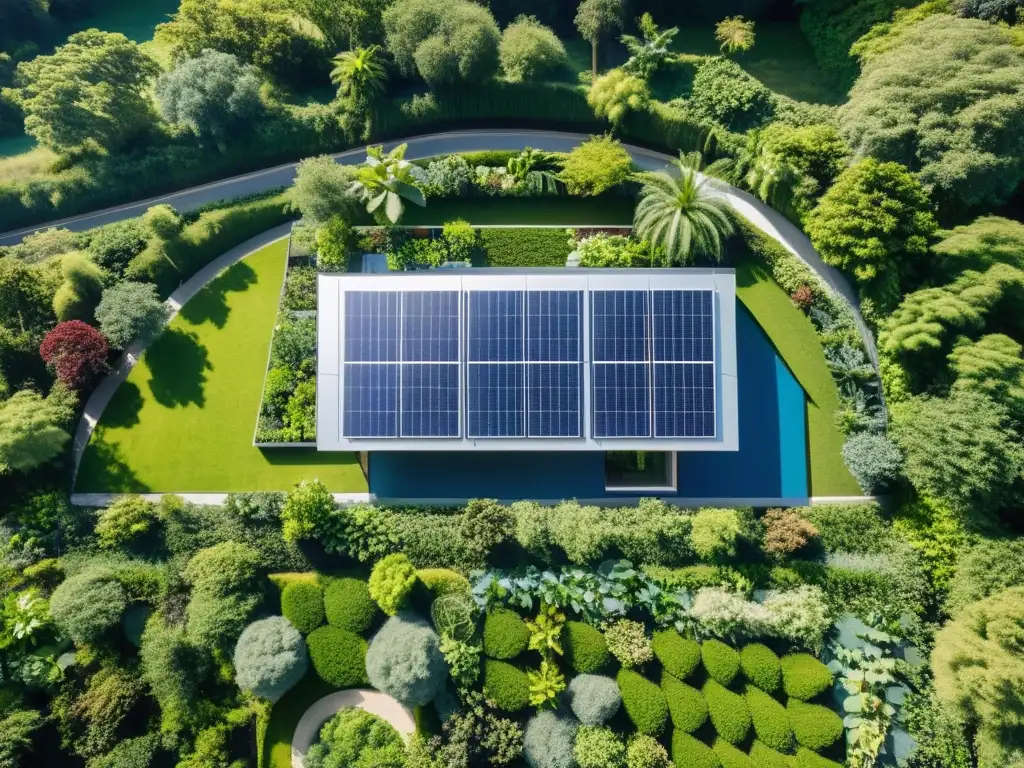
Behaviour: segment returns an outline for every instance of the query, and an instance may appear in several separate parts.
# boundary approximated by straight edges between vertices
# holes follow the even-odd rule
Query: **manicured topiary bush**
[[[791,654],[781,658],[781,664],[783,679],[783,688],[788,696],[805,701],[812,699],[831,687],[833,679],[832,674],[825,664],[808,654]]]
[[[621,696],[618,685],[614,679],[599,675],[583,674],[572,679],[567,686],[566,695],[573,713],[585,725],[598,725],[604,723],[617,713],[621,705]]]
[[[323,589],[317,584],[302,582],[291,582],[285,586],[281,594],[281,602],[282,614],[292,625],[296,629],[303,634],[308,634],[323,624],[325,619],[324,598]]]
[[[759,740],[755,740],[752,745],[749,753],[751,758],[759,768],[793,768],[792,758],[789,755],[783,754],[772,749]],[[801,766],[806,765],[802,763]]]
[[[713,680],[709,680],[704,686],[702,691],[708,706],[709,715],[717,733],[731,743],[739,744],[744,741],[751,727],[751,718],[743,697],[727,689]]]
[[[794,745],[794,737],[786,710],[782,704],[754,685],[748,684],[745,690],[746,701],[757,737],[769,747],[780,752],[791,752]]]
[[[523,752],[527,762],[533,768],[576,768],[573,750],[578,725],[571,717],[546,709],[530,719],[526,726],[523,743]]]
[[[486,659],[484,663],[483,684],[483,691],[486,698],[494,702],[497,707],[505,711],[514,712],[524,709],[529,703],[529,681],[525,672],[506,662],[490,659]]]
[[[369,581],[369,594],[385,614],[393,616],[401,610],[414,587],[417,581],[416,570],[407,556],[403,554],[393,554],[385,557],[374,566]]]
[[[622,670],[616,675],[625,711],[640,733],[651,735],[658,735],[663,732],[669,715],[668,705],[664,694],[659,686],[631,670]]]
[[[367,683],[366,664],[367,642],[353,632],[332,626],[323,626],[310,633],[306,639],[310,660],[317,674],[326,682],[340,688],[358,687]]]
[[[677,730],[673,733],[672,744],[672,760],[677,767],[694,768],[721,768],[721,762],[712,749],[686,732]]]
[[[439,647],[439,637],[428,622],[415,614],[401,613],[388,620],[372,639],[366,654],[366,674],[373,687],[393,697],[408,707],[421,706],[433,700],[443,688],[448,676],[448,667]]]
[[[581,622],[569,621],[564,625],[562,633],[562,642],[566,660],[571,666],[573,670],[581,674],[589,674],[603,671],[609,664],[611,657],[603,634],[593,626]]]
[[[653,651],[665,670],[679,680],[685,680],[694,672],[701,660],[701,650],[699,644],[693,640],[682,636],[677,632],[669,630],[654,633],[652,643]]]
[[[308,666],[307,650],[301,634],[283,616],[272,616],[252,623],[242,632],[236,644],[234,653],[235,679],[239,687],[271,702],[275,702],[305,676]]]
[[[330,581],[324,590],[324,607],[326,618],[329,624],[360,634],[368,630],[379,615],[377,606],[371,598],[367,584],[359,579],[343,578]]]
[[[711,678],[725,686],[729,686],[740,670],[740,661],[739,652],[719,640],[707,640],[701,646],[701,658],[704,666]]]
[[[626,748],[622,739],[609,728],[602,726],[588,726],[584,725],[577,730],[574,748],[574,757],[579,768],[622,768],[625,762],[626,754]]]
[[[485,617],[483,632],[483,647],[485,655],[492,658],[502,660],[512,659],[524,652],[528,646],[530,633],[523,619],[517,614],[510,610],[500,608],[494,610]]]
[[[824,757],[808,749],[802,747],[798,749],[794,759],[794,764],[802,768],[844,768],[842,764]]]
[[[748,680],[762,690],[771,693],[777,691],[782,681],[782,675],[780,659],[771,649],[761,643],[754,643],[746,646],[740,651],[740,660],[741,670]]]
[[[418,569],[417,574],[420,581],[435,599],[451,593],[471,594],[471,586],[467,578],[458,572],[444,568]]]
[[[89,644],[98,641],[108,629],[118,624],[127,606],[127,595],[111,569],[95,566],[63,581],[55,590],[50,600],[50,615],[58,626],[62,629],[78,644]]]
[[[819,751],[828,748],[842,736],[844,730],[842,720],[835,712],[821,705],[808,704],[792,699],[787,704],[789,720],[797,741],[802,746],[812,750]]]
[[[667,751],[658,740],[653,737],[642,734],[636,734],[631,736],[627,744],[626,761],[626,768],[673,768]]]
[[[667,701],[674,728],[691,734],[704,724],[708,717],[708,707],[700,691],[679,680],[666,671],[662,674],[661,685]]]
[[[712,748],[714,753],[718,758],[723,768],[760,768],[746,753],[719,737],[714,742]]]

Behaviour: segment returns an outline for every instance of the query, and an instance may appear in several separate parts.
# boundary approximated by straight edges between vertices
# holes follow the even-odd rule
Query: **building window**
[[[610,451],[605,453],[605,485],[607,491],[676,491],[676,452],[640,451]]]

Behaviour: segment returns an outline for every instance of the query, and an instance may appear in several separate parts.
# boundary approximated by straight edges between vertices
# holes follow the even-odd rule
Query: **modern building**
[[[654,495],[685,504],[793,505],[807,503],[808,480],[805,394],[754,319],[736,299],[736,276],[730,269],[567,269],[481,269],[404,273],[320,275],[318,291],[317,450],[357,452],[363,455],[371,494],[384,501],[453,502],[473,498],[610,501]]]

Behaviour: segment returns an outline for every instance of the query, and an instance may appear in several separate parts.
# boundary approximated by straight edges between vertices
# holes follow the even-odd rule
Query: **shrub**
[[[181,231],[183,224],[181,217],[172,206],[165,204],[158,204],[147,209],[141,218],[142,225],[155,237],[163,240],[167,240],[175,236]]]
[[[367,653],[367,642],[353,632],[332,626],[322,626],[312,631],[306,638],[311,664],[322,680],[339,688],[349,688],[356,687],[368,683],[366,661]]]
[[[477,619],[477,606],[473,600],[468,594],[460,592],[453,592],[434,599],[430,607],[430,615],[435,628],[442,636],[446,635],[453,639],[463,643],[469,643],[475,634]],[[479,643],[474,643],[480,653],[483,650]]]
[[[137,220],[130,219],[101,227],[95,231],[89,244],[89,253],[94,262],[119,278],[132,259],[143,251],[147,244],[145,231]]]
[[[626,768],[672,768],[668,753],[662,745],[653,737],[641,734],[634,734],[627,743],[626,760]]]
[[[425,194],[429,197],[433,196],[442,197],[457,197],[466,194],[471,184],[472,174],[468,163],[462,155],[452,154],[433,159],[426,167],[426,180],[423,187]]]
[[[734,62],[724,58],[715,57],[698,66],[692,85],[692,95],[687,104],[697,115],[717,123],[733,131],[745,131],[762,123],[770,118],[774,108],[772,92]]]
[[[720,761],[723,768],[759,768],[751,759],[748,755],[726,741],[720,738],[716,738],[712,746],[713,751]]]
[[[318,584],[302,582],[291,582],[284,587],[281,594],[281,606],[284,617],[302,634],[308,634],[323,624],[325,620],[324,591]]]
[[[805,703],[792,699],[786,704],[791,726],[797,741],[801,746],[817,751],[825,750],[839,740],[844,731],[842,719],[833,711],[821,705]]]
[[[190,641],[183,630],[167,625],[161,614],[154,614],[147,623],[140,649],[142,668],[142,678],[148,683],[153,697],[160,706],[161,730],[168,734],[177,733],[195,719],[197,704],[203,702],[199,692],[209,669],[210,654],[203,652]]]
[[[539,23],[536,18],[524,15],[519,17],[503,31],[499,48],[499,60],[507,80],[515,82],[541,80],[568,66],[568,58],[562,42],[551,29]]]
[[[564,625],[562,636],[563,646],[566,660],[577,673],[585,674],[601,672],[607,666],[611,658],[604,635],[597,628],[581,622],[569,621]]]
[[[302,539],[315,537],[321,531],[328,528],[328,520],[335,507],[333,496],[322,482],[315,480],[311,482],[302,481],[289,492],[281,513],[283,539],[291,543]]]
[[[614,125],[619,125],[629,112],[644,112],[650,99],[650,92],[644,79],[620,69],[612,69],[594,80],[587,95],[587,100],[597,116],[605,118]]]
[[[581,768],[625,768],[626,748],[620,737],[607,727],[585,725],[577,729],[573,753],[577,764]]]
[[[781,704],[758,687],[748,684],[745,690],[745,697],[755,732],[762,743],[775,750],[787,753],[791,752],[794,745],[794,737],[786,710]]]
[[[114,572],[108,568],[94,567],[68,578],[57,587],[50,599],[50,613],[54,621],[80,646],[94,643],[101,639],[105,632],[118,623],[127,605],[127,597]]]
[[[371,598],[366,582],[352,578],[343,578],[330,581],[324,589],[323,596],[325,616],[329,624],[360,634],[368,630],[378,615],[377,607]]]
[[[625,669],[619,672],[616,679],[622,696],[623,706],[627,714],[640,733],[658,736],[664,729],[669,716],[668,705],[664,694],[659,686],[631,670]]]
[[[746,738],[751,726],[751,717],[743,697],[729,690],[713,680],[708,680],[702,689],[709,711],[709,715],[717,733],[732,744],[741,744]]]
[[[768,612],[762,605],[745,599],[740,595],[721,588],[704,587],[698,590],[691,607],[691,615],[697,622],[703,633],[719,637],[759,636],[769,633],[771,618]]]
[[[363,562],[369,562],[380,558],[391,552],[398,540],[394,517],[391,511],[367,504],[353,504],[340,507],[328,513],[328,532],[319,531],[319,538],[329,550]],[[412,553],[407,550],[406,554],[412,559]]]
[[[765,528],[764,547],[766,552],[778,558],[784,558],[789,556],[808,545],[818,534],[817,528],[798,513],[791,509],[771,509],[760,519]]]
[[[484,695],[500,709],[510,712],[517,712],[529,706],[529,681],[525,672],[506,662],[485,658],[484,665],[483,688]]]
[[[581,674],[571,680],[567,688],[567,696],[572,711],[584,725],[599,725],[607,721],[617,713],[621,704],[621,695],[616,681],[609,677],[590,674]]]
[[[483,646],[485,655],[497,659],[513,659],[525,651],[529,642],[530,632],[522,618],[511,610],[498,608],[490,612],[485,618],[483,632]]]
[[[893,441],[884,435],[863,432],[849,435],[842,448],[843,459],[865,494],[873,494],[882,492],[894,485],[901,477],[903,459],[902,454]]]
[[[589,196],[598,195],[626,181],[631,165],[630,156],[618,141],[609,136],[592,138],[574,148],[565,159],[560,178],[566,185],[570,194]]]
[[[320,740],[308,752],[304,764],[310,768],[333,768],[340,765],[349,768],[405,768],[405,745],[401,735],[387,722],[378,716],[359,708],[343,709],[324,724],[320,731]]]
[[[661,684],[675,729],[690,733],[694,732],[704,724],[708,717],[708,709],[707,704],[699,691],[677,679],[666,671],[662,674]]]
[[[157,506],[137,495],[127,495],[117,499],[109,506],[100,511],[95,531],[100,547],[111,548],[124,547],[139,538],[145,536],[158,521]]]
[[[417,576],[419,580],[435,599],[454,594],[467,595],[471,594],[471,586],[467,578],[454,570],[443,568],[427,568],[417,570]]]
[[[94,314],[103,334],[114,349],[125,349],[133,342],[147,344],[162,332],[170,314],[170,309],[159,300],[155,286],[136,282],[121,282],[105,290]]]
[[[369,581],[369,594],[385,614],[392,616],[396,615],[403,605],[415,585],[417,580],[415,568],[405,554],[391,554],[379,561],[373,568]]]
[[[803,768],[843,768],[843,765],[834,761],[824,757],[809,749],[801,747],[797,751],[795,757],[796,764]]]
[[[701,659],[701,648],[697,642],[689,638],[685,638],[677,632],[672,630],[666,630],[655,633],[652,641],[652,650],[667,672],[680,680],[685,680],[695,671]]]
[[[418,616],[406,613],[397,615],[389,619],[373,638],[366,655],[366,671],[372,685],[410,707],[423,705],[433,700],[444,686],[448,673],[447,666],[439,648],[439,638],[427,622]]]
[[[784,754],[777,752],[758,740],[755,740],[751,746],[750,753],[750,757],[759,768],[792,768],[792,759],[788,754]]]
[[[80,320],[90,320],[98,302],[103,289],[103,271],[83,254],[75,252],[64,255],[61,259],[61,263],[64,280],[53,297],[53,310],[60,321]]]
[[[646,631],[644,625],[638,622],[622,619],[611,623],[605,630],[605,637],[610,653],[615,656],[623,667],[632,667],[639,666],[653,659],[653,653],[650,640],[646,635]]]
[[[57,378],[69,388],[80,391],[88,388],[94,381],[108,370],[106,361],[109,351],[106,339],[95,329],[80,320],[72,320],[60,323],[46,334],[39,348],[40,356]]]
[[[564,267],[572,249],[569,245],[564,230],[557,228],[483,228],[480,233],[481,244],[486,255],[488,267],[526,267],[541,266]]]
[[[817,586],[805,584],[794,589],[769,593],[762,606],[770,614],[772,629],[775,634],[803,647],[818,651],[823,647],[825,636],[833,624],[833,618],[823,590]]]
[[[782,673],[780,659],[771,649],[761,643],[753,643],[745,646],[740,652],[740,666],[746,678],[763,691],[774,693],[780,686],[782,682]]]
[[[951,616],[955,617],[971,604],[1007,588],[1024,585],[1024,540],[1013,538],[1000,539],[982,539],[965,551],[959,553],[955,574],[952,580],[946,607]]]
[[[578,727],[577,723],[571,718],[553,711],[542,711],[530,719],[526,726],[523,743],[523,753],[530,768],[575,768],[573,748]]]
[[[691,545],[695,553],[703,560],[713,560],[736,556],[736,542],[741,530],[739,517],[735,510],[725,509],[707,509],[699,511],[693,518],[691,529]]]
[[[827,552],[876,553],[887,549],[892,536],[890,529],[884,520],[877,504],[821,504],[799,510],[819,530],[819,539]]]
[[[740,655],[736,650],[720,641],[711,639],[704,642],[701,646],[701,660],[710,677],[725,686],[730,685],[740,668]]]
[[[308,657],[302,636],[284,617],[273,616],[252,623],[240,635],[234,651],[235,679],[239,687],[273,703],[304,677],[308,667]]]
[[[684,731],[674,731],[672,739],[672,761],[677,766],[688,768],[721,768],[720,761],[711,748]]]
[[[804,701],[812,699],[831,687],[833,680],[833,675],[827,666],[809,654],[788,654],[781,659],[781,663],[783,678],[783,688],[788,696]]]
[[[460,519],[459,534],[466,548],[484,557],[499,544],[512,537],[514,529],[514,518],[508,508],[488,499],[473,499],[468,504]]]

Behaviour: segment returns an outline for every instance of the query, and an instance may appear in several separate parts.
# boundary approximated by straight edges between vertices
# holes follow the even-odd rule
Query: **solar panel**
[[[581,360],[582,315],[581,311],[582,291],[529,291],[527,295],[527,360],[541,362],[577,362]]]
[[[524,365],[520,363],[500,363],[496,364],[472,363],[467,366],[467,435],[471,438],[500,437],[525,437],[524,378]]]
[[[398,385],[399,373],[397,364],[345,363],[344,368],[342,433],[344,437],[359,438],[382,437],[398,437]]]
[[[415,291],[402,294],[402,361],[438,361],[459,362],[459,291]]]
[[[650,410],[650,386],[649,365],[645,363],[607,363],[593,365],[593,437],[598,438],[629,437],[651,437]]]
[[[714,365],[709,363],[654,363],[654,417],[655,437],[714,437],[716,430]]]
[[[459,414],[460,368],[458,364],[407,363],[402,365],[401,378],[401,437],[458,437],[460,433]]]
[[[652,293],[653,352],[655,361],[688,362],[695,361],[712,362],[714,358],[714,338],[713,297],[711,291],[678,290],[674,291],[656,290]]]
[[[469,362],[493,362],[522,361],[524,352],[523,291],[469,291],[468,296],[467,344]]]
[[[637,290],[621,291],[592,291],[592,314],[591,333],[593,344],[593,361],[598,362],[639,362],[648,360],[648,320],[649,292]]]
[[[399,315],[401,294],[394,291],[354,291],[345,293],[344,360],[351,362],[390,362],[399,360]]]
[[[581,365],[577,363],[537,363],[527,365],[528,377],[528,424],[530,437],[579,437],[581,433],[580,416],[581,411],[580,398],[581,386],[580,375]]]

